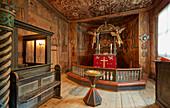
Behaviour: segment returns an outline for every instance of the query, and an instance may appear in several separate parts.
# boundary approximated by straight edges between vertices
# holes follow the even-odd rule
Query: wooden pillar
[[[157,16],[154,15],[154,10],[153,9],[149,11],[150,19],[150,25],[149,23],[150,31],[150,48],[152,49],[151,52],[150,58],[151,62],[151,69],[150,76],[151,78],[156,79],[156,72],[155,68],[156,70],[155,66],[155,62],[152,62],[152,61],[156,60],[157,49],[156,44],[157,46],[156,41],[157,43],[156,39],[157,40],[156,36],[157,32],[156,28],[157,26],[156,27],[157,23]]]
[[[10,91],[9,88],[10,84],[10,80],[11,64],[11,51],[12,47],[11,46],[12,40],[11,35],[14,29],[14,23],[15,15],[14,11],[16,11],[15,8],[16,5],[12,1],[9,5],[9,3],[5,3],[1,0],[0,5],[1,5],[0,12],[0,100],[4,106],[2,107],[9,107],[8,105],[9,99],[9,95]],[[13,5],[14,6],[10,6],[10,4],[12,3]],[[10,11],[8,10],[13,9]],[[1,108],[1,104],[0,106]]]
[[[150,73],[150,61],[151,63],[150,58],[150,39],[145,42],[144,43],[141,39],[141,35],[142,37],[145,33],[147,36],[150,36],[149,29],[149,12],[145,11],[147,12],[143,12],[139,13],[139,65],[143,67],[143,71],[148,74]],[[147,48],[146,49],[142,49],[142,45],[145,44],[146,44]]]

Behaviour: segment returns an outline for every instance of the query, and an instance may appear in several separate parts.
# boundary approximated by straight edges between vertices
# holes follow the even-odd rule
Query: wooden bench
[[[25,68],[14,70],[13,71],[11,74],[11,86],[10,106],[12,106],[12,108],[16,108],[25,107],[23,108],[31,107],[36,108],[48,100],[53,97],[60,98],[61,98],[60,93],[61,83],[61,79],[60,70],[57,70],[51,71],[51,64],[44,64],[46,65],[41,65]]]

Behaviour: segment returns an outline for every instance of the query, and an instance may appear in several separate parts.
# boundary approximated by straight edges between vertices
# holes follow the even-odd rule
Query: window
[[[169,21],[170,17],[170,4],[167,6],[159,13],[158,18],[158,56],[164,57],[170,59],[170,19]]]

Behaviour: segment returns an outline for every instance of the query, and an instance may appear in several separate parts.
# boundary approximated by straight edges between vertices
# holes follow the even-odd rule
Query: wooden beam
[[[108,15],[101,16],[95,17],[84,19],[77,20],[71,21],[69,22],[73,23],[77,23],[90,21],[95,20],[100,20],[104,18],[112,18],[124,16],[128,15],[137,14],[144,11],[147,11],[155,7],[163,1],[164,0],[156,0],[153,5],[150,6],[145,8],[133,10],[124,12],[117,13]]]

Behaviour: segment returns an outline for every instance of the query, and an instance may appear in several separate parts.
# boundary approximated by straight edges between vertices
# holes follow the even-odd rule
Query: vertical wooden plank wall
[[[138,29],[139,29],[138,27],[139,23],[138,25],[139,19],[138,21],[138,16],[135,16],[137,17],[127,23],[122,25],[121,24],[121,28],[126,27],[124,31],[122,32],[121,37],[123,42],[122,47],[118,47],[117,50],[117,59],[118,67],[123,68],[128,67],[126,68],[130,67],[137,68],[139,67],[139,42],[138,38],[139,34]]]
[[[77,32],[77,29],[76,31],[77,27],[77,23],[71,23],[70,25],[71,39],[70,41],[71,45],[71,63],[77,63],[77,34],[76,36]]]

